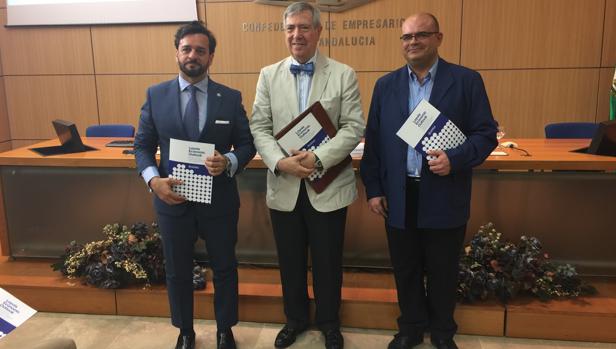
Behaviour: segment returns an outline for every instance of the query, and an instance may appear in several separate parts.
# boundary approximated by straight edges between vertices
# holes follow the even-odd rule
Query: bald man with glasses
[[[433,14],[421,13],[408,17],[402,25],[401,48],[407,65],[380,78],[375,85],[366,129],[364,155],[361,161],[360,171],[366,190],[369,209],[384,218],[391,260],[394,272],[401,315],[398,319],[399,332],[389,344],[388,349],[407,349],[422,343],[426,331],[430,331],[432,344],[439,349],[457,349],[454,339],[457,327],[453,317],[455,307],[459,258],[470,210],[472,169],[483,162],[496,145],[496,126],[481,76],[473,70],[446,62],[437,53],[444,37]],[[427,100],[460,129],[467,138],[463,144],[448,150],[432,150],[427,152],[435,158],[429,161],[395,134],[422,99]]]

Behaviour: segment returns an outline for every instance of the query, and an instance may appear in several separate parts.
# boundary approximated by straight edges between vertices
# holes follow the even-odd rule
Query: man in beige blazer
[[[356,76],[352,69],[319,53],[317,47],[322,28],[319,10],[306,3],[293,3],[285,10],[283,18],[290,57],[262,69],[259,77],[250,125],[257,150],[268,168],[266,201],[270,211],[273,230],[277,247],[283,292],[284,306],[287,322],[275,340],[275,348],[288,348],[309,325],[309,302],[307,288],[307,254],[309,249],[312,263],[314,293],[316,305],[315,325],[324,333],[326,348],[343,348],[343,338],[340,332],[339,310],[342,279],[342,254],[347,206],[357,198],[357,192],[354,172],[350,163],[323,192],[317,194],[305,180],[315,169],[328,169],[342,161],[360,142],[365,126]],[[312,152],[298,151],[287,157],[278,145],[274,136],[304,110],[316,101],[320,101],[337,130],[336,136]]]

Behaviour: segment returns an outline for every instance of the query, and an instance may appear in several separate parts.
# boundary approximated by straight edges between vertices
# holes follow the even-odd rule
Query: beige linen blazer
[[[275,167],[278,161],[285,156],[273,136],[300,114],[295,77],[290,73],[291,56],[283,60],[262,69],[258,81],[250,125],[256,148],[268,168],[266,201],[269,208],[282,211],[291,211],[295,207],[299,192],[301,179],[285,173],[275,174]],[[362,138],[365,127],[356,74],[350,67],[317,53],[315,68],[311,84],[307,107],[320,100],[337,130],[336,136],[327,143],[314,151],[326,169],[338,164],[355,148]],[[319,212],[330,212],[347,206],[357,198],[357,189],[353,167],[350,163],[340,174],[323,192],[318,194],[307,184],[307,190],[309,199],[313,207]]]

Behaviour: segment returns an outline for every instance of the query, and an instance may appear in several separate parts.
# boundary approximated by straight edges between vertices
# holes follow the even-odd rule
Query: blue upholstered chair
[[[568,139],[575,138],[592,138],[594,135],[598,127],[598,124],[589,122],[565,122],[561,123],[555,123],[549,124],[545,126],[545,138],[564,138]]]
[[[101,125],[95,125],[89,126],[86,130],[86,137],[134,137],[135,132],[135,128],[131,125],[127,124],[105,124]]]

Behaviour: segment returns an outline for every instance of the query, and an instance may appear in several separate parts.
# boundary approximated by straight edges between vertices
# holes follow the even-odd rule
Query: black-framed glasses
[[[432,35],[440,32],[430,32],[422,31],[420,32],[403,34],[400,38],[400,40],[408,42],[409,41],[410,41],[414,38],[417,40],[422,40],[426,39]]]

